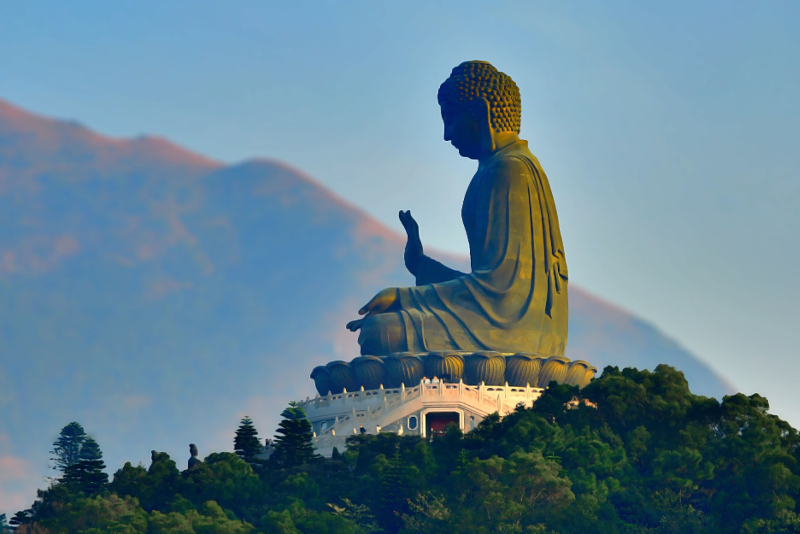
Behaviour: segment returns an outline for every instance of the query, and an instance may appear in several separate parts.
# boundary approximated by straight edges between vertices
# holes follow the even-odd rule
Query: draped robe
[[[567,267],[553,198],[548,181],[538,161],[530,152],[525,141],[520,140],[500,149],[481,163],[467,190],[462,208],[462,219],[469,242],[472,273],[467,274],[449,268],[426,256],[421,259],[416,275],[417,287],[399,288],[399,309],[369,317],[362,326],[362,336],[372,334],[382,338],[381,349],[371,348],[372,353],[405,351],[420,352],[439,350],[526,352],[547,356],[564,355],[568,329]]]

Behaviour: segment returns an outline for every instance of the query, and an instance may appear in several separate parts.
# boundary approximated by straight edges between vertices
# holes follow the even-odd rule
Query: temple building
[[[580,386],[587,385],[597,370],[584,361],[571,361],[564,357],[543,358],[526,354],[506,354],[484,351],[475,353],[437,352],[419,354],[399,353],[385,357],[361,356],[350,362],[337,361],[315,368],[312,374],[319,394],[301,403],[314,430],[314,446],[319,454],[330,457],[335,446],[342,453],[345,449],[347,437],[362,433],[375,434],[387,432],[431,438],[444,432],[447,426],[455,425],[464,432],[472,430],[487,416],[496,412],[502,417],[510,413],[521,404],[529,409],[551,381]]]

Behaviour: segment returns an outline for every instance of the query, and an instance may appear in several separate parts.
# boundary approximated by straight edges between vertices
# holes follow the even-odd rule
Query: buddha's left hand
[[[381,291],[374,297],[363,307],[358,311],[359,315],[366,315],[363,319],[355,320],[348,323],[345,327],[351,331],[357,331],[366,319],[373,315],[387,312],[399,307],[399,292],[398,288],[388,288]]]

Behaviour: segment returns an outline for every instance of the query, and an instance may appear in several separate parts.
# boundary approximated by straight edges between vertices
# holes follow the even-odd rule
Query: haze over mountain
[[[343,327],[361,305],[382,287],[413,284],[401,261],[405,237],[379,223],[300,172],[276,161],[255,160],[228,167],[155,137],[120,140],[100,136],[75,123],[41,118],[0,101],[0,334],[0,496],[1,514],[30,505],[46,471],[48,452],[61,426],[76,419],[98,440],[112,473],[126,461],[146,463],[151,449],[166,451],[184,468],[190,442],[197,443],[202,457],[215,450],[232,450],[232,436],[241,416],[252,415],[263,437],[272,437],[279,413],[288,401],[314,394],[309,370],[332,359],[351,359],[358,355],[356,337]],[[731,388],[706,365],[649,324],[582,291],[573,282],[570,287],[570,334],[567,357],[587,360],[601,369],[606,365],[649,367],[665,362],[684,371],[694,392],[719,397]]]

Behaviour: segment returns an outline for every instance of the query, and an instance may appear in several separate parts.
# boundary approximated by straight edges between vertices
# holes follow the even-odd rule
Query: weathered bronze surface
[[[417,224],[409,211],[400,211],[400,219],[409,235],[405,255],[406,266],[416,278],[416,287],[384,289],[358,312],[366,317],[348,323],[347,328],[353,331],[361,330],[359,341],[362,354],[383,356],[394,352],[465,351],[497,351],[507,353],[531,353],[542,357],[563,356],[566,347],[568,327],[567,268],[554,201],[547,178],[538,161],[518,136],[520,125],[520,98],[517,85],[487,62],[471,61],[457,66],[439,89],[438,97],[444,126],[444,139],[451,142],[462,156],[478,161],[478,169],[467,189],[462,208],[462,219],[470,245],[471,273],[463,273],[449,268],[424,254]]]

